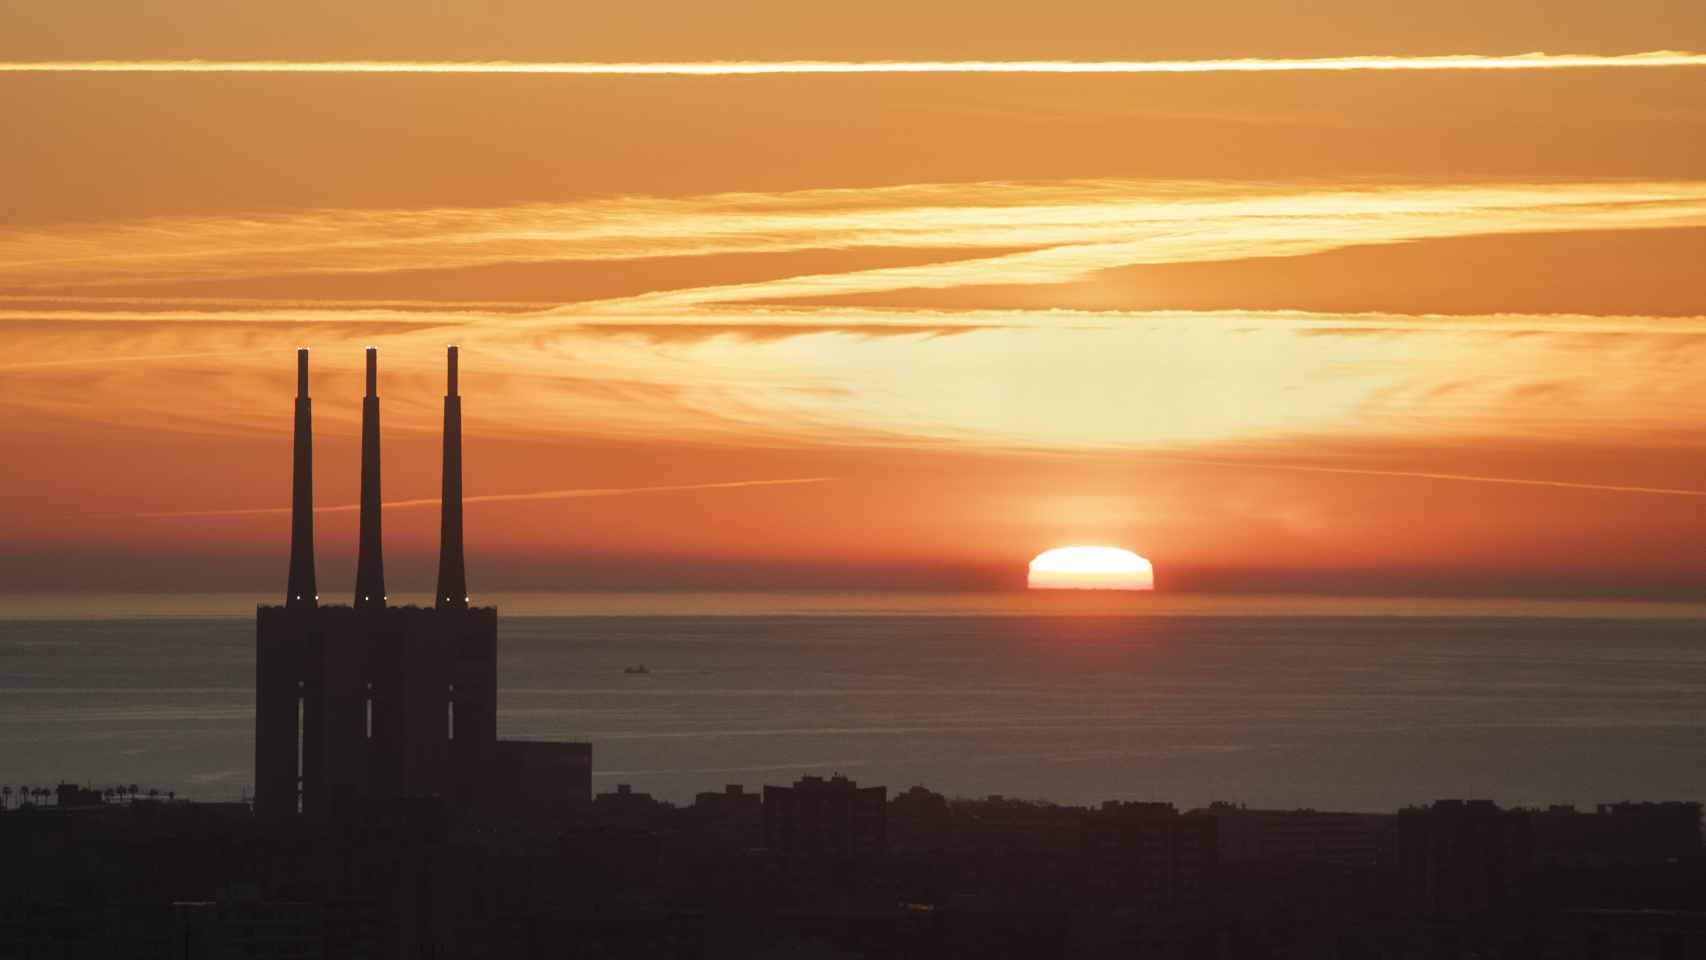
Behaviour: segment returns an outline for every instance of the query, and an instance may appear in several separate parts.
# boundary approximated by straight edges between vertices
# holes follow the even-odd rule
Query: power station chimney
[[[289,608],[314,608],[317,604],[313,535],[313,511],[311,403],[308,385],[308,348],[300,348],[297,352],[297,394],[295,402],[291,556],[285,606]]]
[[[360,532],[354,601],[355,608],[384,608],[386,601],[382,551],[379,399],[377,393],[377,350],[369,346],[366,350],[366,392],[363,403],[362,451],[360,497]]]
[[[468,603],[463,546],[461,443],[461,413],[458,389],[458,347],[448,346],[448,374],[444,410],[441,510],[441,548],[435,606],[440,609],[465,609]]]

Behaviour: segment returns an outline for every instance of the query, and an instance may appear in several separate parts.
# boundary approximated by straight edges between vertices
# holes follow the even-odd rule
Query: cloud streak
[[[1588,491],[1683,497],[1706,497],[1706,489],[1679,488],[1553,480],[1536,478],[1507,477],[1454,473],[1343,467],[1242,460],[1231,460],[1165,456],[1143,456],[1147,461],[1193,466],[1205,466],[1239,470],[1261,470],[1449,482],[1521,486]]]
[[[929,183],[892,187],[698,195],[678,198],[625,197],[480,208],[321,210],[282,215],[170,218],[0,231],[0,289],[21,301],[119,286],[144,287],[308,275],[355,275],[573,261],[586,263],[898,247],[953,255],[933,263],[684,290],[660,266],[657,303],[828,295],[910,287],[1059,282],[1109,267],[1302,255],[1359,245],[1520,232],[1616,230],[1706,225],[1706,181],[1441,184],[1409,183],[1316,184],[1104,179],[1049,182]]]
[[[832,481],[833,477],[806,477],[614,488],[572,488],[521,493],[464,496],[463,504],[501,503],[603,498],[635,495],[817,484]],[[290,506],[273,507],[139,513],[122,515],[133,519],[205,519],[290,514]],[[391,509],[436,506],[442,502],[439,498],[415,498],[383,502],[383,507]],[[315,507],[315,513],[354,512],[360,510],[360,503]]]
[[[967,60],[955,61],[690,61],[664,62],[484,61],[329,61],[105,60],[0,62],[0,73],[455,75],[503,75],[577,77],[737,77],[815,75],[843,76],[973,74],[1183,75],[1232,73],[1506,71],[1683,68],[1706,66],[1706,53],[1663,50],[1624,54],[1553,54],[1537,52],[1510,55],[1364,56],[1316,58],[1256,58],[1114,61],[1036,60],[1010,61]]]

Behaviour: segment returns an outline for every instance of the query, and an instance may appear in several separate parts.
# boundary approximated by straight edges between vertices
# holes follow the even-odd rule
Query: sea
[[[1380,811],[1452,796],[1528,805],[1706,798],[1706,605],[1499,600],[1066,594],[515,594],[486,598],[499,606],[499,735],[592,743],[595,792],[623,785],[675,803],[737,783],[749,789],[835,773],[897,792],[917,784],[956,797],[1002,796],[1076,804],[1122,799],[1170,801],[1185,809],[1220,799],[1265,808]],[[242,798],[252,787],[254,596],[0,596],[0,785],[127,784],[208,800]]]

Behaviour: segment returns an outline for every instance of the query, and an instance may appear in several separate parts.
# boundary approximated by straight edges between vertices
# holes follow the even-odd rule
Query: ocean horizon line
[[[570,617],[949,616],[1150,616],[1639,619],[1706,619],[1706,601],[1627,599],[1565,599],[1556,597],[1197,592],[1141,591],[914,591],[888,590],[753,590],[507,591],[474,596],[475,606],[495,606],[508,618]],[[244,619],[253,617],[255,608],[281,602],[270,594],[231,592],[171,593],[109,591],[0,593],[0,621],[60,620],[75,621],[150,619]],[[430,593],[392,595],[391,606],[431,606]],[[342,593],[321,599],[326,606],[348,602]]]

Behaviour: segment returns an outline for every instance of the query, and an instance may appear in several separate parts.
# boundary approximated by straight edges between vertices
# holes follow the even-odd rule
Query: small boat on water
[[[625,667],[624,673],[630,675],[650,675],[650,670],[643,664]]]

